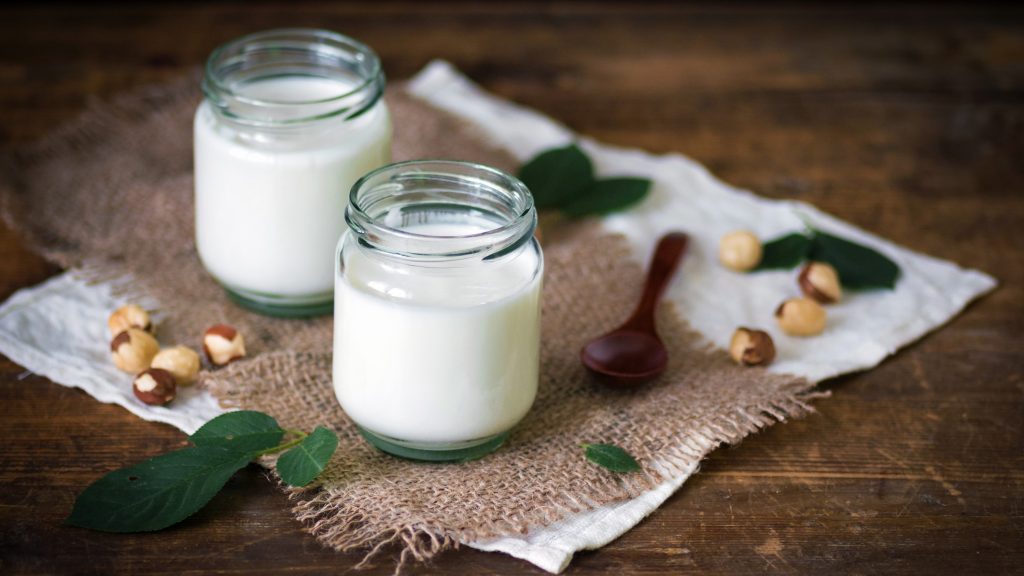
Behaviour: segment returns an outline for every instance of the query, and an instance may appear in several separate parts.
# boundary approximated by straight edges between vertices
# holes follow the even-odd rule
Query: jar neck
[[[385,80],[378,57],[368,46],[343,35],[323,30],[307,29],[280,29],[256,33],[233,40],[217,48],[207,60],[202,83],[203,92],[215,113],[221,118],[235,124],[256,128],[285,129],[326,121],[354,119],[372,108],[383,95]]]
[[[361,247],[383,256],[401,260],[449,265],[498,259],[517,252],[532,239],[537,222],[532,196],[524,184],[514,177],[494,168],[468,162],[417,160],[388,165],[366,175],[353,185],[345,219]]]

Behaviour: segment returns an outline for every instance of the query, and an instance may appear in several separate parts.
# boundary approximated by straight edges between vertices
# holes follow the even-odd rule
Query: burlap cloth
[[[421,464],[381,454],[363,441],[334,398],[331,381],[332,319],[286,320],[262,317],[234,307],[201,267],[193,243],[192,176],[192,115],[199,98],[196,76],[143,90],[106,105],[93,106],[80,119],[5,162],[0,183],[0,207],[9,224],[46,258],[104,281],[115,281],[125,297],[158,301],[159,340],[197,346],[200,333],[215,321],[233,324],[245,334],[251,356],[222,370],[203,370],[201,382],[226,405],[262,410],[276,417],[283,426],[308,429],[323,423],[339,433],[339,448],[315,487],[290,492],[295,514],[322,543],[340,550],[366,548],[368,557],[396,542],[401,559],[427,559],[462,542],[526,531],[579,512],[639,495],[698,461],[711,445],[736,441],[770,423],[807,412],[807,381],[735,366],[722,351],[712,349],[666,305],[660,312],[659,327],[671,352],[669,370],[657,381],[633,391],[612,391],[593,382],[578,361],[578,350],[587,339],[608,330],[626,318],[640,292],[643,270],[629,255],[623,238],[603,233],[596,224],[564,224],[547,235],[540,388],[535,406],[499,451],[478,461],[459,464]],[[474,133],[471,127],[409,96],[395,85],[387,95],[395,122],[394,158],[443,157],[471,160],[514,171],[515,161]],[[585,460],[580,443],[614,443],[634,453],[644,471],[619,476]]]

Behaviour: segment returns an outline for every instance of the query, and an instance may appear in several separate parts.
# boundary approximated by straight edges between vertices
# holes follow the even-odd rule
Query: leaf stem
[[[302,442],[308,435],[307,433],[300,430],[290,429],[284,428],[285,432],[297,436],[297,438],[259,452],[255,453],[254,457],[257,457],[285,450],[295,446]]]

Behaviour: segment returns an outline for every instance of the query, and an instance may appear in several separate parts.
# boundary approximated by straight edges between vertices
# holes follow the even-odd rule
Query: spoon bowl
[[[609,333],[588,343],[581,352],[583,364],[607,382],[614,385],[627,384],[627,385],[640,384],[656,377],[667,367],[668,353],[663,343],[657,335],[646,332],[627,329],[621,329]]]
[[[618,328],[587,343],[580,352],[581,361],[587,369],[606,383],[616,386],[635,386],[656,378],[666,369],[668,361],[668,352],[657,333],[655,322],[656,305],[682,259],[689,238],[684,233],[674,232],[663,236],[656,247],[641,300],[630,318]]]

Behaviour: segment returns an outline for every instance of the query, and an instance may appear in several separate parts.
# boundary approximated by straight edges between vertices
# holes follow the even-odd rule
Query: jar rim
[[[352,186],[345,220],[363,245],[406,257],[448,259],[471,257],[494,259],[512,252],[532,238],[537,222],[536,210],[530,190],[517,178],[497,168],[473,162],[443,159],[418,159],[389,164],[367,173]],[[503,222],[493,228],[466,234],[425,234],[410,231],[383,221],[381,215],[372,214],[367,202],[388,201],[398,203],[403,192],[383,189],[389,186],[393,188],[417,180],[431,180],[451,193],[463,193],[468,197],[490,192],[499,209],[504,208]],[[463,204],[468,209],[478,209],[469,204]],[[379,191],[378,197],[366,197]]]
[[[206,98],[215,104],[214,108],[234,120],[244,124],[268,125],[301,123],[335,116],[349,112],[346,117],[353,118],[369,109],[382,96],[385,82],[382,66],[378,55],[365,43],[340,33],[324,29],[310,28],[279,28],[256,32],[232,39],[216,47],[207,58],[203,70],[202,90]],[[280,99],[251,96],[224,81],[225,71],[232,59],[243,58],[261,50],[280,49],[279,45],[313,54],[346,51],[363,69],[358,72],[360,81],[341,93],[325,97],[305,99]],[[325,112],[278,121],[253,118],[230,113],[231,106],[240,104],[258,109],[295,109],[333,103],[340,105]],[[351,100],[353,106],[343,106]]]

